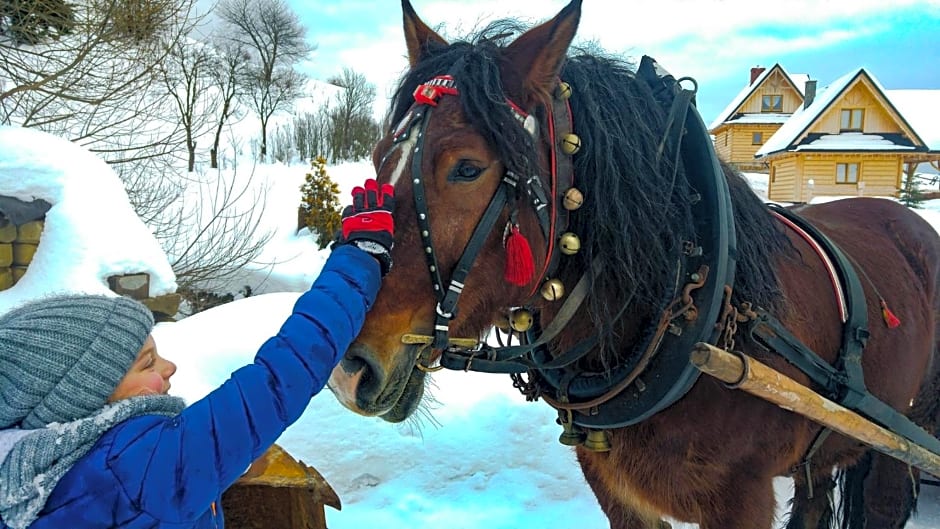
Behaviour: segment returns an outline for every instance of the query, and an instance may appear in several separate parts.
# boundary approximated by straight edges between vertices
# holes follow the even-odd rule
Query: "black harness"
[[[550,251],[540,277],[544,280],[554,269],[558,257],[556,236],[567,226],[567,213],[559,204],[562,194],[572,186],[571,158],[551,150],[552,173],[547,184],[537,176],[522,178],[510,172],[505,173],[446,284],[442,279],[433,243],[421,169],[425,132],[433,109],[440,96],[458,94],[451,76],[438,76],[415,90],[416,101],[394,133],[395,145],[417,134],[411,165],[415,205],[423,248],[437,300],[434,334],[426,343],[425,364],[432,349],[442,351],[440,363],[443,368],[512,374],[517,386],[533,400],[540,397],[559,410],[561,424],[595,430],[622,427],[640,422],[685,396],[701,372],[689,363],[688,354],[699,341],[731,350],[740,314],[731,305],[736,253],[735,232],[730,194],[705,124],[694,107],[694,89],[686,89],[672,77],[651,58],[643,56],[636,77],[649,84],[658,103],[669,110],[666,131],[658,153],[682,162],[694,193],[691,199],[695,233],[676,258],[675,288],[666,294],[660,320],[626,362],[608,371],[593,373],[578,369],[576,363],[598,345],[599,336],[587,338],[559,355],[551,356],[546,345],[559,334],[587,297],[598,267],[595,263],[582,276],[550,323],[543,330],[536,326],[525,333],[522,345],[498,347],[449,336],[449,323],[456,315],[457,303],[469,271],[505,208],[525,197],[536,215]],[[776,318],[760,308],[749,309],[742,320],[747,337],[801,369],[829,397],[938,454],[940,442],[866,390],[860,358],[868,336],[866,299],[855,269],[839,247],[802,218],[785,209],[771,206],[771,210],[808,232],[821,246],[835,265],[846,298],[847,312],[840,355],[832,366],[792,335]],[[567,101],[555,99],[547,124],[552,145],[572,125]],[[507,100],[520,122],[527,124],[533,118]],[[826,436],[825,430],[803,459],[805,465]],[[620,315],[628,308],[629,300],[620,308]],[[521,374],[527,373],[529,382],[522,381]]]

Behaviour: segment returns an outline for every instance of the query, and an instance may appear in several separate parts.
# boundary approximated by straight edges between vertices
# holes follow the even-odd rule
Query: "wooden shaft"
[[[690,357],[691,363],[703,372],[731,385],[773,403],[782,408],[804,416],[835,431],[866,444],[882,453],[936,475],[940,475],[940,456],[878,425],[858,414],[821,396],[805,386],[753,358],[732,354],[708,344],[700,343],[695,346]]]

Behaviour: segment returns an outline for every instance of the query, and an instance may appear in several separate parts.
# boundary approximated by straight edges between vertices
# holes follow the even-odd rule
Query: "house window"
[[[762,138],[762,132],[753,132],[752,135],[752,144],[755,145],[760,145],[763,143]]]
[[[762,98],[762,105],[761,112],[782,112],[782,95],[763,95]]]
[[[836,184],[854,184],[858,183],[859,167],[859,163],[838,163],[836,170]]]
[[[841,131],[862,131],[864,118],[864,109],[842,109],[841,114],[841,120],[840,127]]]

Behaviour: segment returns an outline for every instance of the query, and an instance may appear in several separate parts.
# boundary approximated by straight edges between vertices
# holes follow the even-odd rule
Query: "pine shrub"
[[[317,239],[317,244],[321,250],[332,242],[336,233],[341,227],[341,212],[339,194],[339,186],[328,175],[326,169],[327,159],[319,155],[311,164],[311,171],[306,174],[305,183],[301,186],[302,200],[300,207],[302,220]]]

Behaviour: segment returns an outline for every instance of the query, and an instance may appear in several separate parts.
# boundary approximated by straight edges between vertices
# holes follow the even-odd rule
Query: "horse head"
[[[373,157],[378,182],[394,184],[396,195],[394,264],[362,330],[330,378],[329,385],[342,404],[361,415],[376,415],[394,423],[406,419],[416,408],[423,394],[427,367],[454,338],[479,341],[506,310],[537,294],[555,234],[545,219],[560,213],[551,191],[553,134],[535,128],[548,112],[559,83],[559,74],[580,18],[580,0],[574,0],[553,19],[527,31],[506,46],[497,39],[449,44],[419,18],[408,1],[403,0],[404,30],[410,66],[399,87],[390,115],[393,127],[375,147]]]

